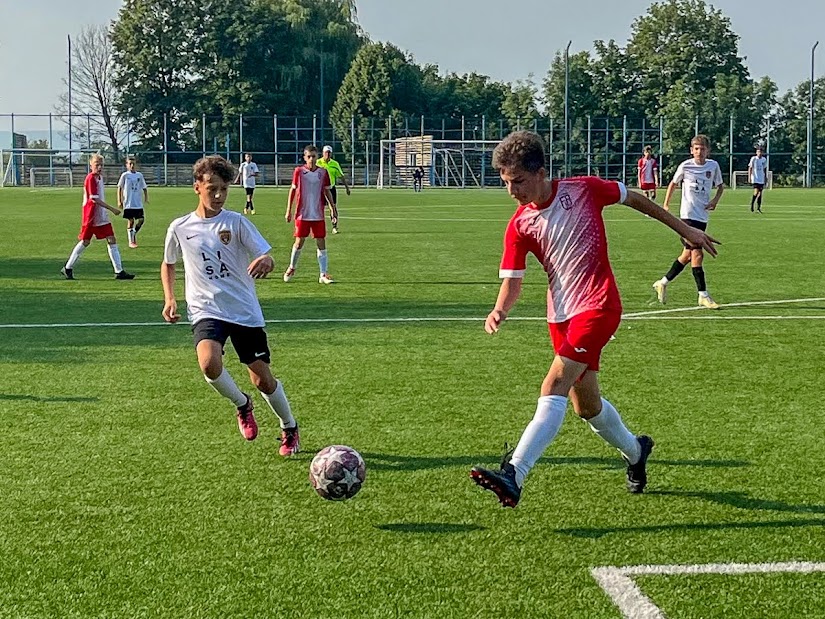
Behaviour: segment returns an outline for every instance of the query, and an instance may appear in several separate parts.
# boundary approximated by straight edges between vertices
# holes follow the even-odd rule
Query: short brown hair
[[[227,183],[231,183],[234,177],[234,170],[231,164],[225,159],[218,155],[211,155],[197,160],[193,167],[193,175],[196,180],[203,180],[203,177],[208,174],[217,176]]]
[[[306,153],[311,153],[313,152],[317,154],[318,150],[317,146],[313,145],[308,145],[304,147],[303,152]]]
[[[644,149],[644,153],[652,153],[652,147],[648,145]]]
[[[698,134],[692,138],[691,142],[691,146],[697,144],[705,147],[710,149],[710,141],[707,135],[703,134]]]
[[[508,135],[494,148],[492,163],[494,168],[498,170],[505,168],[517,168],[533,174],[545,166],[545,158],[544,143],[539,135],[530,131],[518,131]]]
[[[136,157],[132,156],[128,156],[126,160],[127,164],[129,162],[135,162],[136,164]]]

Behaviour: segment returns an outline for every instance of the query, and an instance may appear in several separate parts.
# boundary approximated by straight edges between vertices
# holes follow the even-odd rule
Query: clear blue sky
[[[374,40],[390,41],[413,54],[419,63],[436,63],[445,71],[466,72],[475,71],[506,82],[527,77],[531,72],[541,81],[556,50],[572,40],[572,51],[590,49],[594,39],[616,39],[622,46],[629,37],[631,23],[649,7],[649,0],[579,0],[575,2],[555,0],[520,0],[508,3],[488,0],[358,0],[359,21]],[[0,0],[0,15],[6,19],[0,31],[0,114],[49,113],[63,87],[61,79],[66,74],[66,37],[90,23],[105,23],[115,18],[121,3],[117,0],[98,0],[94,3],[65,0]],[[753,77],[772,76],[782,92],[808,78],[810,71],[810,48],[819,36],[823,39],[817,58],[817,77],[825,73],[825,0],[719,0],[711,3],[731,18],[734,30],[741,36],[740,48]]]

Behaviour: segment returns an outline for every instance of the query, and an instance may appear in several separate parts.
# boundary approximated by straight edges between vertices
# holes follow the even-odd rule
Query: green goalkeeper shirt
[[[334,187],[338,179],[344,176],[344,172],[337,161],[331,158],[327,161],[322,158],[317,160],[317,165],[327,170],[330,180],[330,186]]]

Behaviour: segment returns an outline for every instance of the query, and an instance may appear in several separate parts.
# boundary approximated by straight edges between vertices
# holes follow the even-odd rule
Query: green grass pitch
[[[531,417],[552,352],[544,321],[546,280],[531,258],[521,302],[497,336],[485,335],[482,322],[496,298],[502,232],[514,206],[503,191],[362,191],[340,198],[342,234],[328,238],[332,286],[319,286],[312,242],[291,284],[279,277],[288,260],[291,229],[283,220],[286,191],[264,188],[256,192],[256,225],[274,246],[277,273],[258,284],[273,353],[273,368],[284,383],[302,428],[303,453],[288,461],[277,456],[277,424],[256,395],[260,436],[248,444],[238,434],[232,407],[207,386],[198,370],[187,325],[162,325],[159,268],[166,225],[197,204],[192,190],[152,188],[139,249],[127,249],[124,221],[115,221],[125,268],[137,274],[135,281],[114,281],[103,242],[95,241],[75,268],[76,282],[58,275],[79,230],[81,190],[0,189],[0,460],[0,617],[373,618],[622,617],[590,572],[600,566],[825,562],[825,464],[822,380],[825,375],[825,191],[766,191],[763,216],[749,213],[749,191],[727,192],[708,229],[723,242],[718,260],[706,260],[708,290],[724,306],[719,312],[695,311],[696,291],[689,269],[670,286],[668,306],[655,305],[651,284],[667,270],[681,246],[671,231],[621,205],[605,209],[611,256],[628,316],[603,355],[601,384],[632,430],[655,437],[648,493],[631,497],[625,490],[620,457],[570,413],[559,436],[530,476],[518,509],[506,510],[468,479],[472,464],[497,464],[505,440],[514,443]],[[669,618],[825,616],[825,572],[772,574],[643,575],[634,578],[640,590]],[[343,503],[325,502],[313,493],[306,476],[313,453],[333,442],[355,446],[367,461],[367,481],[358,497]],[[230,346],[225,363],[243,389],[251,387]],[[240,211],[244,192],[233,188],[229,205]]]

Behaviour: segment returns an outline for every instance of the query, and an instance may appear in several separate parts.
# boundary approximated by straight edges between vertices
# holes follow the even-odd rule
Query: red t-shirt
[[[305,166],[299,166],[294,169],[292,185],[296,188],[296,197],[297,205],[295,219],[307,221],[324,221],[325,202],[324,189],[330,186],[329,176],[325,168],[317,167],[314,171]]]
[[[548,322],[563,322],[578,314],[589,310],[610,309],[621,312],[621,300],[608,257],[608,247],[602,211],[605,206],[625,201],[628,192],[624,184],[592,177],[575,177],[553,182],[553,194],[547,203],[539,205],[531,204],[518,206],[506,229],[500,271],[500,278],[523,278],[525,270],[527,253],[533,253],[539,261],[548,275],[547,314]]]
[[[102,178],[98,175],[94,173],[89,173],[86,177],[84,183],[84,190],[82,212],[82,226],[101,226],[110,223],[108,215],[108,210],[103,207],[97,205],[94,200],[96,198],[104,200],[104,189]]]

